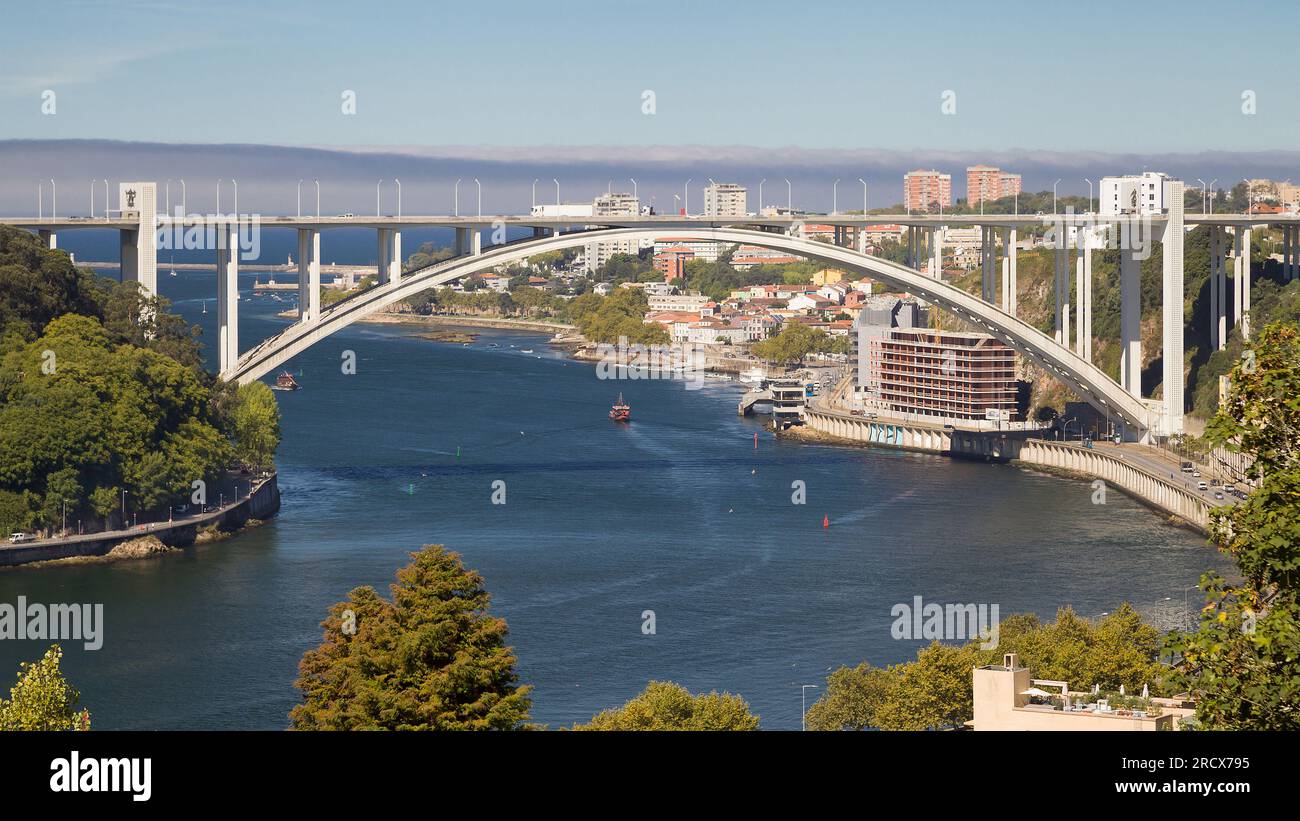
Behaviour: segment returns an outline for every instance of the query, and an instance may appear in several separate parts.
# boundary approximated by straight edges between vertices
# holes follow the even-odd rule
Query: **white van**
[[[1204,491],[1208,490],[1207,482],[1203,481],[1199,481],[1197,484],[1197,489],[1200,491]]]
[[[30,534],[22,532],[15,532],[10,535],[9,540],[11,544],[15,544],[34,540],[34,536]]]

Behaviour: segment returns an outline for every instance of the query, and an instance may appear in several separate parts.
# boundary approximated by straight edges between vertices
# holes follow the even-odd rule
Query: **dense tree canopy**
[[[61,670],[62,649],[55,643],[39,661],[21,664],[17,682],[11,690],[9,699],[0,698],[0,731],[81,731],[90,729],[90,714],[86,709],[77,710],[80,694],[64,677]]]
[[[751,713],[747,702],[739,696],[728,693],[711,692],[707,694],[694,695],[676,683],[651,681],[644,691],[619,708],[603,711],[594,716],[588,724],[575,725],[572,729],[583,731],[611,730],[622,731],[663,731],[678,730],[701,731],[746,731],[759,729],[759,718]]]
[[[1258,485],[1245,500],[1213,511],[1213,537],[1241,573],[1238,583],[1208,573],[1201,584],[1207,596],[1197,633],[1175,639],[1172,649],[1182,653],[1182,678],[1197,698],[1197,720],[1208,729],[1300,729],[1300,329],[1288,323],[1264,327],[1232,369],[1230,394],[1207,430],[1208,441],[1254,457],[1247,476]]]
[[[1068,608],[1060,610],[1054,623],[1043,625],[1034,615],[1014,615],[1000,622],[997,647],[984,649],[977,640],[961,646],[935,642],[917,652],[916,660],[884,668],[864,664],[840,668],[829,677],[826,693],[808,710],[807,725],[810,729],[832,730],[845,729],[922,730],[958,727],[973,716],[973,668],[1001,661],[1003,653],[1015,652],[1036,677],[1068,681],[1073,687],[1113,690],[1123,685],[1134,693],[1147,684],[1155,694],[1169,693],[1173,687],[1166,667],[1159,663],[1160,639],[1156,630],[1144,624],[1127,603],[1097,622],[1081,618]]]
[[[45,249],[30,233],[0,227],[0,531],[54,529],[64,520],[110,520],[121,510],[124,491],[133,510],[149,511],[189,497],[193,481],[215,478],[236,458],[251,466],[267,467],[279,441],[278,408],[263,384],[235,390],[201,369],[197,330],[169,311],[166,300],[146,295],[135,282],[114,283],[73,267],[66,253]]]
[[[458,555],[432,544],[411,555],[413,562],[398,571],[390,602],[368,586],[353,589],[346,600],[333,606],[324,622],[324,642],[303,655],[297,684],[305,700],[290,712],[292,728],[312,730],[388,729],[393,730],[518,730],[528,718],[531,686],[518,685],[513,651],[505,643],[508,628],[504,620],[488,615],[489,598],[480,575],[464,567]]]

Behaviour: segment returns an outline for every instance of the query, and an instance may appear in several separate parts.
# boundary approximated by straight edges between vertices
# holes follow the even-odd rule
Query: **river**
[[[319,624],[329,606],[360,584],[386,589],[409,552],[429,543],[445,544],[484,576],[495,613],[507,619],[522,681],[534,685],[532,719],[555,728],[630,699],[651,679],[674,680],[695,691],[726,690],[744,695],[767,729],[799,728],[801,684],[821,685],[838,664],[889,664],[911,658],[921,643],[891,639],[892,605],[913,602],[998,604],[1002,615],[1030,611],[1050,619],[1061,604],[1093,617],[1129,600],[1145,610],[1177,602],[1204,570],[1227,565],[1203,540],[1115,491],[1098,507],[1089,484],[995,465],[894,451],[813,445],[781,440],[735,412],[738,386],[717,381],[691,392],[681,381],[599,381],[593,366],[570,361],[534,333],[483,331],[471,347],[412,338],[404,327],[358,324],[326,340],[290,363],[304,389],[279,395],[284,436],[278,459],[284,508],[273,522],[230,539],[163,559],[0,571],[0,601],[103,603],[105,644],[95,652],[65,641],[65,668],[98,728],[283,728],[298,695],[293,684],[300,655],[321,640]],[[184,316],[214,338],[214,274],[189,270],[170,278],[163,263],[159,286]],[[251,293],[251,275],[241,278],[241,338],[245,349],[284,324],[274,313],[288,304]],[[44,641],[0,641],[0,670],[7,676],[44,650]],[[606,413],[620,390],[634,409],[631,425],[612,423]],[[791,502],[795,481],[806,483],[806,505]],[[342,373],[344,352],[356,352],[356,374]],[[506,483],[506,504],[491,503],[496,480]],[[646,610],[655,612],[655,634],[641,631]]]

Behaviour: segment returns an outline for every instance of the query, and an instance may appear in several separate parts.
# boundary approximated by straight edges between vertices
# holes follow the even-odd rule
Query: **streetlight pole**
[[[757,214],[761,216],[763,205],[762,198],[762,189],[765,182],[766,178],[760,180],[759,186],[758,203]]]
[[[807,709],[806,704],[806,693],[807,689],[818,689],[818,685],[802,685],[801,688],[802,710],[801,717],[801,731],[806,731],[806,713]]]
[[[628,177],[633,186],[634,199],[638,200],[638,206],[639,204],[639,199],[637,183],[635,179]]]
[[[186,184],[183,178],[179,180],[182,189],[181,196],[181,202],[182,216],[187,212],[187,203]]]
[[[321,215],[320,198],[320,184],[318,179],[314,179],[316,199],[316,216],[319,221]]]
[[[867,203],[867,184],[865,180],[859,177],[858,180],[862,185],[863,189],[863,215],[865,216],[868,210]]]
[[[835,216],[838,212],[837,199],[837,190],[839,178],[836,178],[833,182],[833,201],[831,214]]]
[[[461,180],[459,177],[454,184],[454,187],[453,216],[458,216],[458,190]]]
[[[220,201],[221,185],[222,180],[218,179],[216,183],[216,212],[219,217],[221,213]]]
[[[1201,183],[1202,191],[1203,209],[1202,213],[1204,217],[1207,213],[1206,207],[1207,199],[1207,187],[1205,181],[1197,177],[1197,181]]]
[[[1089,199],[1088,212],[1093,214],[1093,182],[1089,179],[1085,179],[1089,187]]]
[[[377,218],[381,216],[381,210],[380,198],[381,194],[382,178],[377,181],[376,192],[376,216]]]
[[[297,203],[297,217],[301,220],[301,188],[303,180],[299,178],[297,185],[297,193],[296,197]]]
[[[1057,187],[1062,179],[1058,178],[1054,183],[1052,188],[1053,192],[1053,215],[1059,213],[1057,203]]]
[[[531,199],[530,211],[536,208],[536,190],[537,184],[539,180],[535,178],[532,183],[531,192],[532,190]]]
[[[57,192],[54,178],[50,178],[52,193],[52,206],[51,219],[57,219]]]
[[[556,190],[556,202],[557,208],[561,205],[560,184],[557,178],[553,178]]]
[[[1210,190],[1209,195],[1210,208],[1212,209],[1213,205],[1213,200],[1216,196],[1216,192]],[[1210,181],[1209,186],[1212,189],[1217,181],[1217,178],[1215,178]]]
[[[395,178],[394,181],[397,188],[397,212],[396,216],[400,220],[401,216],[402,190],[400,179]]]
[[[693,178],[688,178],[684,185],[682,205],[683,212],[683,216],[689,216],[689,184],[692,182]]]
[[[788,213],[792,213],[792,186],[788,178],[786,178],[788,198],[787,209]]]
[[[477,214],[480,218],[482,216],[481,201],[481,183],[476,177],[474,180],[477,190]]]

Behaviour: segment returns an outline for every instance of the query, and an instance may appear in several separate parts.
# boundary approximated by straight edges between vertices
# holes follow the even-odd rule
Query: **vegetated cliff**
[[[1231,330],[1226,350],[1214,353],[1210,345],[1210,301],[1208,229],[1199,226],[1186,234],[1184,246],[1186,411],[1203,419],[1213,414],[1218,404],[1218,376],[1227,373],[1245,346],[1238,328]],[[1256,329],[1276,320],[1300,324],[1300,282],[1281,283],[1281,263],[1267,257],[1280,242],[1280,232],[1255,231],[1252,238],[1252,324]],[[1103,249],[1093,251],[1093,362],[1118,381],[1120,350],[1119,250]],[[1141,328],[1143,396],[1160,398],[1163,366],[1161,311],[1163,247],[1154,242],[1147,257],[1140,262],[1142,317]],[[1017,316],[1050,336],[1053,332],[1055,315],[1053,249],[1035,248],[1017,253]],[[1031,418],[1043,408],[1063,409],[1064,402],[1076,398],[1066,386],[1031,363],[1021,361],[1021,378],[1034,381],[1030,411]],[[981,274],[978,269],[946,278],[969,293],[979,294]],[[957,330],[978,330],[948,313],[940,314],[940,327]],[[1074,258],[1072,253],[1069,274],[1072,304],[1076,304]],[[1229,261],[1227,314],[1232,317],[1232,279]],[[1071,342],[1073,348],[1075,316],[1071,316]],[[1000,289],[1000,267],[996,277]]]

